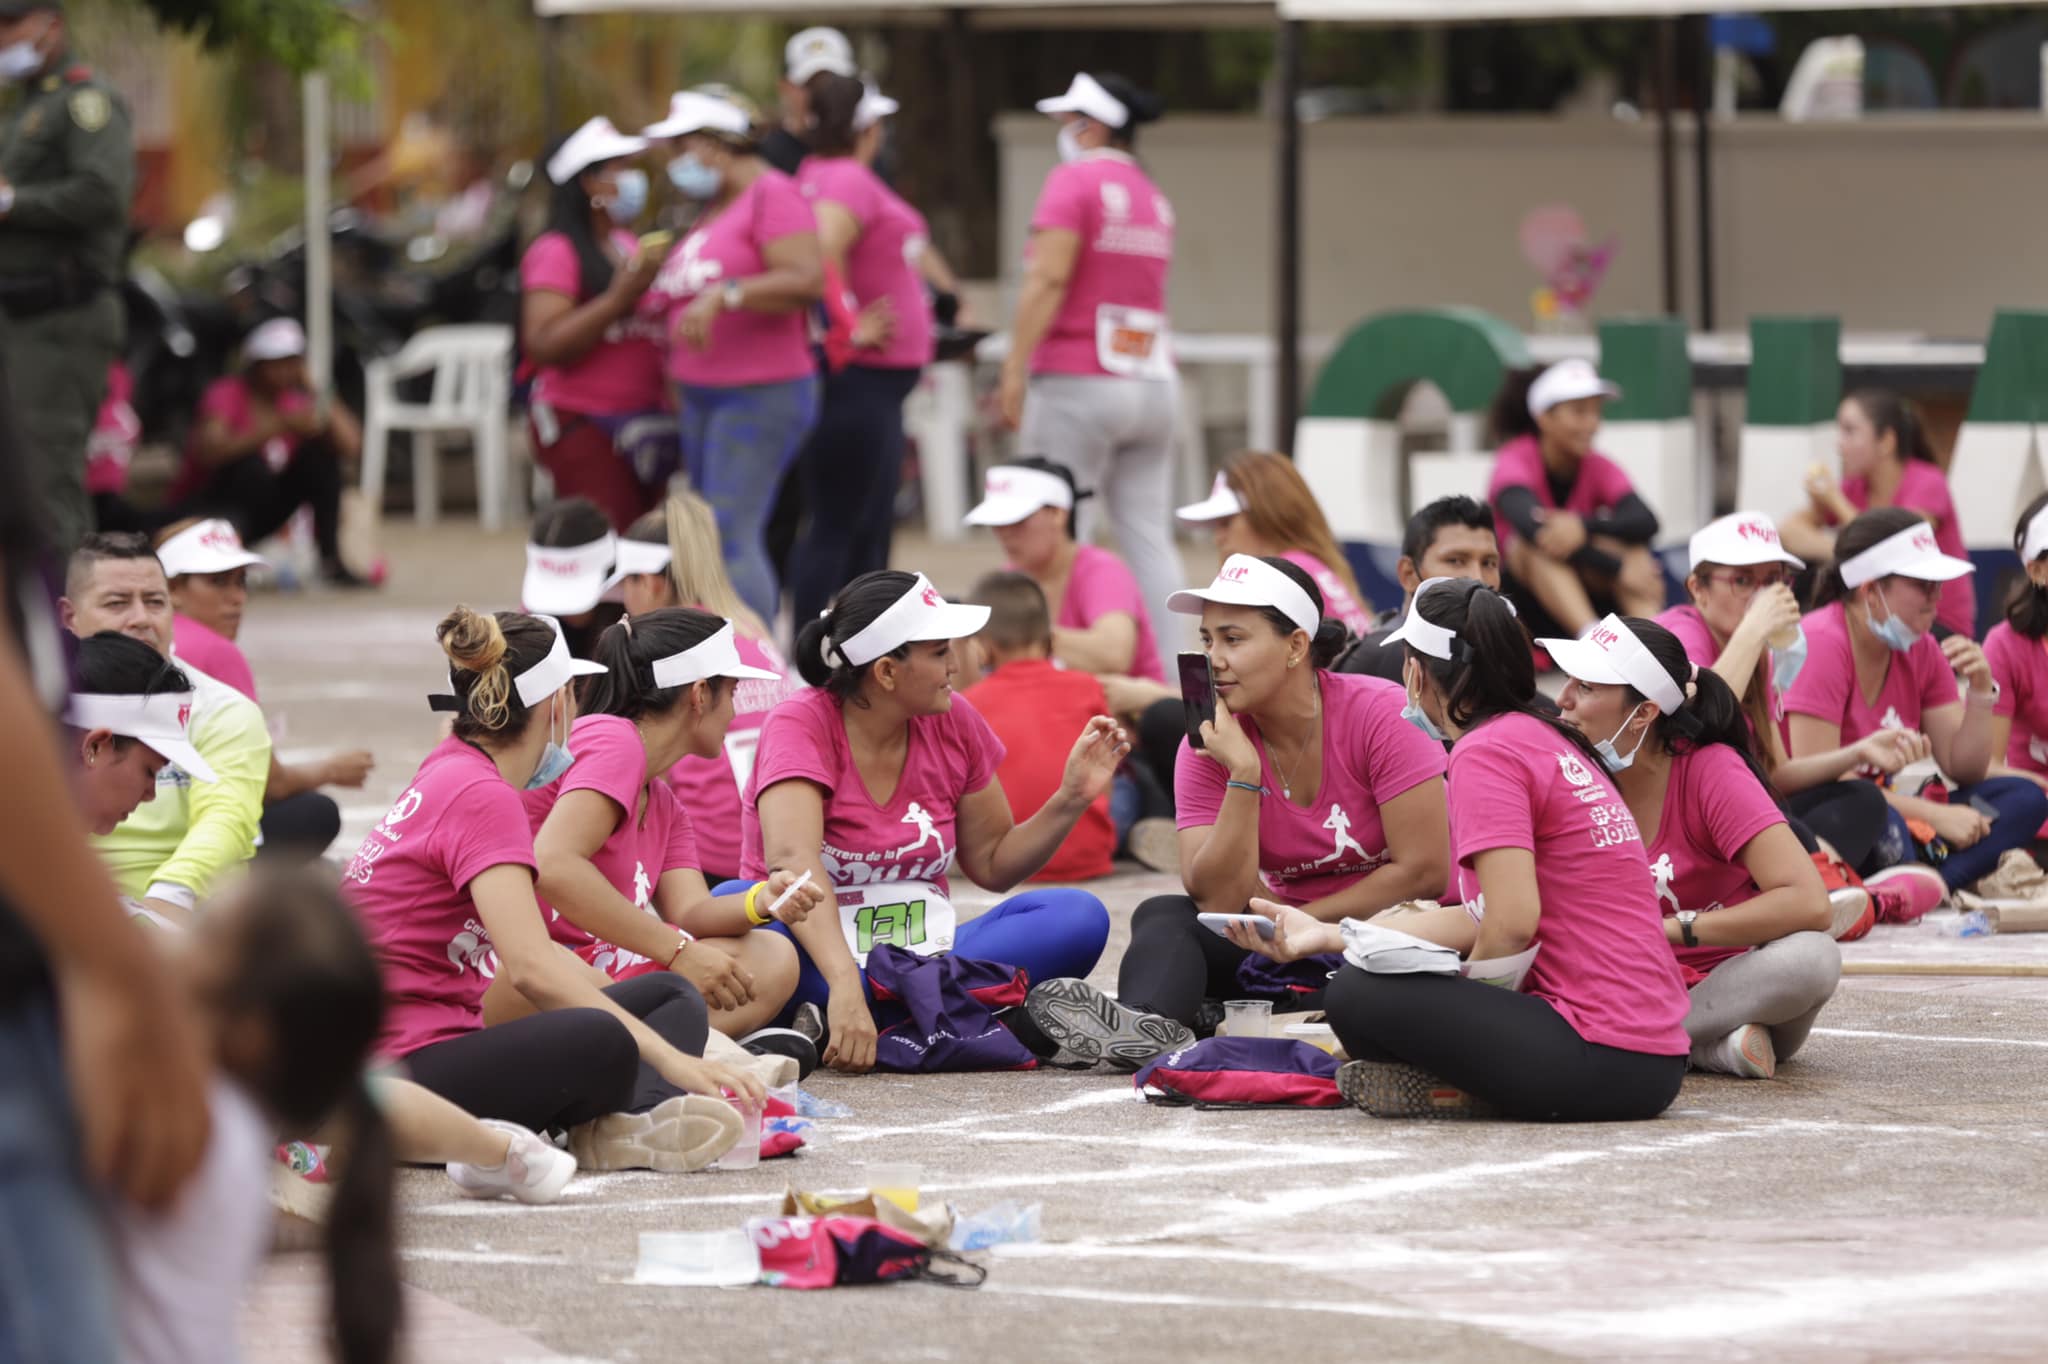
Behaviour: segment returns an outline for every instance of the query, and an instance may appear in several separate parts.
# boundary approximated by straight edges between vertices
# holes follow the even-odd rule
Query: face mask
[[[0,49],[0,79],[9,82],[19,82],[35,74],[42,67],[42,58],[31,40],[22,40]]]
[[[535,772],[525,785],[528,790],[538,789],[550,785],[560,779],[569,769],[575,759],[566,746],[566,732],[559,743],[553,736],[551,712],[551,733]]]
[[[1641,708],[1640,704],[1632,710],[1614,736],[1596,743],[1595,747],[1603,763],[1611,773],[1619,773],[1631,766],[1648,733],[1647,726],[1627,755],[1618,754],[1612,740],[1621,736]]]
[[[1867,616],[1869,627],[1872,633],[1893,652],[1909,652],[1920,636],[1892,612],[1881,590],[1875,595],[1878,601],[1884,602],[1887,614],[1886,619],[1881,622]]]
[[[649,195],[649,177],[644,170],[629,168],[616,172],[614,193],[604,205],[606,212],[615,223],[626,224],[635,221],[646,207]]]
[[[1080,143],[1080,121],[1063,123],[1058,130],[1056,144],[1060,160],[1064,163],[1070,163],[1078,160],[1087,154],[1088,149]]]
[[[1401,712],[1402,718],[1408,721],[1431,739],[1439,743],[1449,742],[1448,737],[1419,705],[1419,700],[1406,693],[1404,688],[1404,694],[1407,698]]]
[[[685,153],[669,161],[667,168],[669,179],[676,189],[690,199],[704,201],[715,198],[722,184],[721,173],[697,159],[694,153]]]
[[[1801,625],[1798,630],[1794,641],[1786,648],[1772,651],[1774,686],[1781,693],[1788,691],[1806,663],[1808,651],[1807,638]]]

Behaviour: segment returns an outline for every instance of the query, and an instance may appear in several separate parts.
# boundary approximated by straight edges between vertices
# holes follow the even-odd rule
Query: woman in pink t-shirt
[[[1993,770],[1999,774],[2022,777],[2048,789],[2048,493],[2028,504],[2015,529],[2014,544],[2028,579],[2025,585],[2015,590],[2002,621],[1987,634],[1984,650],[2000,694],[1994,706],[1994,754],[2003,753],[2003,762],[1994,762]]]
[[[1059,164],[1048,174],[1031,218],[1025,277],[1016,306],[998,400],[1004,422],[1021,431],[1020,450],[1056,456],[1074,470],[1080,484],[1103,491],[1118,550],[1130,565],[1148,604],[1160,602],[1180,585],[1183,576],[1170,522],[1177,423],[1177,375],[1167,314],[1166,289],[1174,248],[1174,208],[1132,153],[1138,128],[1163,112],[1159,99],[1116,74],[1077,73],[1065,95],[1038,101],[1037,109],[1058,119]],[[1082,518],[1082,538],[1093,538],[1093,515]]]
[[[1052,981],[1033,991],[1029,1004],[1038,1026],[1084,1058],[1100,1057],[1132,1069],[1214,1025],[1217,1000],[1241,997],[1270,998],[1283,1010],[1313,1009],[1334,958],[1282,971],[1199,924],[1200,912],[1240,914],[1254,897],[1272,896],[1322,922],[1369,917],[1405,900],[1441,895],[1449,862],[1442,749],[1404,721],[1400,689],[1380,679],[1327,671],[1349,636],[1341,624],[1324,616],[1319,590],[1306,572],[1287,560],[1232,555],[1209,586],[1173,594],[1169,609],[1199,616],[1218,703],[1214,721],[1202,724],[1200,750],[1183,741],[1174,775],[1181,873],[1187,894],[1156,897],[1138,906],[1114,1001],[1079,980]]]
[[[1537,372],[1511,373],[1494,401],[1491,417],[1495,438],[1502,441],[1486,494],[1495,511],[1506,577],[1525,590],[1566,633],[1580,634],[1607,608],[1649,617],[1664,608],[1663,571],[1649,545],[1658,532],[1658,521],[1619,466],[1593,448],[1605,402],[1622,396],[1618,386],[1603,379],[1589,362],[1571,358]]]
[[[1330,616],[1358,637],[1371,629],[1371,610],[1321,507],[1291,459],[1272,452],[1244,451],[1225,462],[1207,499],[1176,510],[1180,521],[1208,526],[1220,555],[1279,556],[1296,564],[1313,578]]]
[[[1164,685],[1164,671],[1150,613],[1131,571],[1114,553],[1075,539],[1075,506],[1093,493],[1078,489],[1070,468],[1041,458],[1023,458],[988,470],[983,500],[967,513],[966,524],[992,527],[1011,567],[1034,579],[1044,593],[1053,617],[1053,656],[1065,667],[1102,676],[1134,675]]]
[[[1783,521],[1786,546],[1813,562],[1835,558],[1834,542],[1839,531],[1863,511],[1896,506],[1917,512],[1933,527],[1940,552],[1960,560],[1968,560],[1949,487],[1913,405],[1886,389],[1863,389],[1843,397],[1837,412],[1837,446],[1841,467],[1840,484],[1825,466],[1817,463],[1806,476],[1810,505],[1794,510]],[[1935,619],[1937,641],[1952,633],[1976,635],[1976,597],[1972,578],[1964,575],[1944,584]]]
[[[521,343],[525,361],[538,369],[528,413],[537,461],[551,474],[558,495],[588,497],[616,530],[653,504],[674,463],[672,441],[666,469],[657,458],[640,470],[628,458],[634,428],[669,408],[661,368],[663,300],[649,291],[660,267],[661,244],[651,237],[646,247],[630,231],[648,204],[648,173],[631,163],[647,146],[646,140],[621,133],[605,118],[597,116],[566,139],[545,162],[552,188],[547,229],[531,243],[522,261]]]
[[[697,987],[710,1007],[712,1027],[750,1047],[768,1047],[771,1039],[754,1035],[782,1010],[797,981],[797,957],[787,937],[753,930],[772,921],[763,911],[794,884],[795,875],[778,871],[753,898],[709,895],[689,811],[680,805],[662,774],[683,755],[721,759],[736,684],[745,679],[776,681],[775,674],[742,663],[729,622],[689,608],[663,608],[613,625],[599,640],[598,659],[608,670],[583,685],[582,713],[570,732],[576,761],[561,779],[525,797],[534,827],[539,889],[554,937],[613,980],[670,969]],[[778,911],[784,922],[799,923],[822,893],[804,885]],[[801,1043],[806,1072],[818,1059],[807,1039],[792,1034],[774,1043],[778,1050]]]
[[[841,592],[825,616],[805,623],[797,642],[798,667],[814,688],[779,706],[763,728],[746,799],[742,876],[756,881],[774,869],[808,872],[829,898],[805,923],[789,928],[803,959],[795,1001],[825,1007],[830,1037],[824,1060],[838,1069],[861,1071],[875,1064],[876,1031],[861,965],[872,946],[886,943],[925,955],[943,951],[1022,969],[1031,981],[1089,973],[1108,939],[1109,915],[1098,897],[1074,888],[1036,888],[1011,896],[975,918],[959,923],[949,901],[949,873],[956,865],[984,888],[1006,891],[1045,865],[1092,802],[1106,792],[1129,743],[1107,717],[1093,719],[1073,745],[1058,794],[1027,820],[1015,822],[996,770],[1005,750],[985,720],[951,688],[956,665],[950,642],[979,632],[989,608],[947,603],[923,575],[887,571],[864,575]]]
[[[1840,978],[1840,954],[1832,934],[1837,918],[1819,873],[1774,799],[1750,748],[1749,725],[1731,689],[1714,671],[1692,662],[1678,638],[1653,622],[1609,616],[1584,640],[1539,640],[1569,678],[1558,700],[1564,721],[1593,741],[1643,838],[1664,926],[1691,995],[1685,1024],[1695,1068],[1766,1079],[1803,1044]],[[1863,914],[1868,897],[1852,888],[1841,895],[1845,929]]]
[[[807,82],[811,150],[796,173],[799,186],[816,213],[821,249],[837,270],[854,316],[851,354],[842,366],[824,374],[821,414],[796,468],[808,516],[792,551],[789,588],[796,620],[809,620],[827,606],[834,591],[864,573],[887,567],[904,449],[903,405],[934,353],[933,309],[925,285],[929,273],[947,274],[928,247],[926,219],[871,169],[884,141],[884,118],[898,107],[856,77],[823,71]]]
[[[730,619],[742,663],[776,676],[773,680],[751,677],[736,683],[732,695],[732,715],[720,753],[712,757],[681,756],[668,771],[667,781],[694,824],[700,871],[712,886],[735,878],[741,863],[741,793],[751,772],[761,727],[776,706],[803,690],[803,683],[780,653],[766,625],[739,599],[725,572],[716,524],[710,507],[692,493],[673,495],[664,509],[646,515],[621,539],[614,581],[620,586],[629,618],[666,607],[691,606]]]
[[[587,969],[554,943],[535,896],[536,855],[520,792],[558,779],[574,762],[566,743],[576,714],[571,682],[601,668],[571,659],[558,629],[547,620],[509,611],[490,617],[459,607],[438,628],[454,695],[435,699],[436,708],[454,711],[453,732],[425,759],[412,782],[364,840],[344,875],[344,886],[384,964],[388,1004],[380,1050],[405,1062],[413,1080],[481,1118],[504,1118],[535,1131],[562,1128],[585,1169],[697,1169],[717,1158],[741,1135],[738,1115],[717,1096],[727,1090],[759,1100],[763,1092],[753,1078],[700,1059],[708,1032],[704,1000],[682,977],[665,972],[600,989]],[[500,974],[540,1012],[487,1028],[482,1015],[485,991]]]
[[[690,230],[673,248],[654,287],[669,305],[667,375],[678,393],[682,462],[691,484],[714,508],[731,578],[748,606],[765,619],[775,615],[780,588],[761,536],[781,485],[817,421],[821,389],[809,338],[810,312],[823,296],[824,265],[814,212],[792,179],[768,165],[757,152],[756,117],[727,93],[691,91],[674,95],[668,117],[644,131],[670,146],[669,180],[701,210]]]
[[[1505,1116],[1532,1120],[1609,1121],[1653,1118],[1678,1095],[1692,1046],[1682,1025],[1690,1004],[1660,921],[1658,900],[1640,832],[1594,744],[1579,730],[1534,710],[1535,676],[1527,638],[1507,599],[1473,580],[1433,579],[1417,588],[1397,639],[1406,646],[1407,716],[1434,738],[1450,738],[1449,809],[1455,893],[1480,922],[1470,961],[1497,962],[1536,949],[1517,991],[1460,975],[1378,973],[1347,960],[1325,991],[1327,1018],[1353,1062],[1338,1072],[1339,1091],[1368,1112],[1383,1117]],[[1284,959],[1347,948],[1345,932],[1302,911],[1262,902],[1253,906],[1276,919],[1271,943],[1237,930],[1236,941]]]
[[[1892,789],[1887,770],[1858,772],[1879,781],[1891,810],[1877,857],[1902,869],[1896,878],[1925,888],[1910,918],[1938,905],[1948,889],[1967,887],[1994,869],[2005,850],[2026,846],[2048,812],[2048,792],[2024,778],[1990,775],[1998,755],[1994,711],[2002,695],[1983,650],[1965,634],[1937,641],[1931,632],[1943,583],[1973,571],[1969,563],[1941,552],[1931,527],[1918,514],[1901,507],[1864,512],[1842,529],[1833,546],[1837,557],[1817,582],[1813,609],[1805,619],[1809,658],[1786,695],[1793,758],[1835,750],[1883,730],[1902,731],[1895,743],[1907,762],[1930,754],[1953,787],[1941,801]],[[1945,846],[1945,858],[1929,857],[1936,840]],[[1938,860],[1939,885],[1923,864]]]

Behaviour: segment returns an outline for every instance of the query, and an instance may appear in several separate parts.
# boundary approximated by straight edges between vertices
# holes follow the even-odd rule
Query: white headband
[[[628,576],[662,573],[668,569],[672,560],[670,548],[666,541],[656,542],[621,537],[616,543],[616,565],[604,584],[605,591],[617,586]]]
[[[1447,576],[1439,576],[1421,582],[1411,597],[1407,614],[1400,627],[1381,642],[1379,647],[1388,647],[1398,643],[1409,643],[1427,656],[1450,662],[1455,656],[1456,631],[1428,620],[1421,615],[1420,606],[1425,594],[1437,585],[1464,580]],[[1518,615],[1511,600],[1502,595],[1501,600],[1511,616]]]
[[[71,727],[88,732],[103,729],[118,736],[134,739],[176,765],[197,781],[210,783],[218,780],[216,773],[191,744],[187,730],[195,699],[192,692],[160,692],[148,695],[128,694],[74,693],[68,698],[64,721]]]
[[[826,640],[827,663],[834,652],[851,667],[860,668],[910,642],[963,638],[979,633],[990,615],[989,607],[948,603],[922,573],[917,574],[911,587],[864,629],[845,641]]]
[[[2044,507],[2042,511],[2037,513],[2027,525],[2023,539],[2020,557],[2023,564],[2030,564],[2043,553],[2048,553],[2048,507]]]
[[[717,677],[741,679],[780,680],[780,674],[743,664],[737,651],[734,626],[728,621],[716,632],[687,649],[654,661],[650,666],[652,681],[659,688],[678,687]]]
[[[1545,638],[1537,641],[1559,668],[1578,681],[1609,685],[1626,684],[1654,703],[1666,714],[1676,713],[1685,703],[1686,692],[1618,615],[1610,613],[1578,639]]]
[[[1184,614],[1201,614],[1205,602],[1275,608],[1293,624],[1313,636],[1323,619],[1311,596],[1289,576],[1252,555],[1232,554],[1225,560],[1211,584],[1205,589],[1186,589],[1173,593],[1167,600],[1168,610]]]
[[[1887,576],[1899,575],[1922,581],[1946,582],[1974,571],[1974,565],[1944,554],[1938,547],[1932,526],[1918,521],[1843,562],[1840,569],[1845,587],[1854,588]]]

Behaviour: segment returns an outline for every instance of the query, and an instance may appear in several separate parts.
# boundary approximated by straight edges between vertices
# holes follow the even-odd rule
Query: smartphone
[[[1197,917],[1200,924],[1220,936],[1227,936],[1226,928],[1229,924],[1238,923],[1251,926],[1262,940],[1272,941],[1275,934],[1274,922],[1262,915],[1243,914],[1200,913]]]
[[[1991,822],[1995,823],[1998,817],[1998,811],[1992,804],[1980,796],[1973,795],[1968,802],[1971,808]]]
[[[1213,672],[1208,656],[1201,652],[1180,652],[1178,656],[1178,671],[1183,702],[1186,733],[1191,747],[1199,750],[1205,746],[1200,732],[1201,725],[1214,721],[1216,700]]]

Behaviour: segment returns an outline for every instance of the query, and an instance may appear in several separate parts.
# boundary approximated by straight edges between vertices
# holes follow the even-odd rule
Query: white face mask
[[[42,68],[43,60],[33,40],[23,39],[0,49],[0,81],[17,83],[32,76]]]
[[[1089,150],[1080,141],[1081,122],[1077,120],[1061,124],[1058,131],[1056,143],[1060,160],[1064,163],[1070,163],[1078,160],[1085,156]]]

